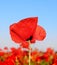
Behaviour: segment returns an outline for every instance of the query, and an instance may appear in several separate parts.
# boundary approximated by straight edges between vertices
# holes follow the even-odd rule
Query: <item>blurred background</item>
[[[44,41],[36,41],[36,44],[32,45],[32,48],[38,48],[40,50],[45,51],[48,47],[53,48],[56,52],[57,50],[57,28],[56,30],[57,26],[57,0],[0,0],[0,48],[4,48],[6,45],[8,48],[13,47],[18,47],[19,45],[12,41],[10,37],[9,30],[9,26],[13,23],[17,22],[22,19],[25,18],[29,17],[38,16],[39,19],[38,24],[39,26],[40,24],[43,28],[44,26],[44,28],[46,31],[47,35]]]

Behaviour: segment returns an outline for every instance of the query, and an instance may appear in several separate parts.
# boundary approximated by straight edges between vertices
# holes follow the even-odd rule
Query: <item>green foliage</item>
[[[44,60],[42,60],[40,64],[41,65],[49,65],[49,62],[47,62]]]

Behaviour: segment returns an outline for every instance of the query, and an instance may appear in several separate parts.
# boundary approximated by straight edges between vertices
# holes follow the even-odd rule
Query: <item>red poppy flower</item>
[[[1,51],[2,51],[1,47],[0,50]]]
[[[8,50],[8,47],[4,47],[4,50]]]
[[[46,36],[46,32],[45,31],[41,26],[37,25],[38,19],[38,17],[29,17],[31,18],[27,18],[20,21],[11,25],[10,26],[10,33],[12,40],[16,42],[17,43],[21,43],[24,44],[23,43],[27,44],[25,43],[30,44],[26,42],[28,41],[29,39],[32,43],[36,41],[34,40],[43,40]],[[25,47],[26,46],[28,45],[22,45]]]
[[[10,58],[6,60],[5,63],[5,64],[10,65],[14,65],[14,63],[13,59]]]
[[[3,56],[4,54],[3,50],[1,53],[0,51],[0,56]]]

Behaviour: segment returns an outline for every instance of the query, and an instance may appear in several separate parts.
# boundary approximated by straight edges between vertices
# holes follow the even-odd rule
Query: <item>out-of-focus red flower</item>
[[[0,65],[3,65],[3,62],[0,61]]]
[[[21,58],[22,56],[23,58],[23,52],[21,48],[15,49],[16,48],[11,48],[12,54],[15,56],[17,56]]]
[[[50,61],[49,60],[49,56],[50,57],[49,53],[44,53],[43,58],[45,58],[46,62]]]
[[[46,32],[45,31],[41,26],[37,25],[38,19],[38,17],[29,17],[31,18],[27,18],[20,21],[11,25],[10,26],[10,33],[12,40],[16,42],[17,43],[22,43],[21,46],[23,43],[27,44],[27,41],[30,40],[31,42],[32,43],[33,43],[37,40],[43,40],[46,36]],[[24,45],[25,49],[27,45]],[[28,45],[29,47],[29,42]]]
[[[26,55],[29,56],[29,52],[28,51],[24,51],[23,54],[25,57]]]
[[[14,65],[14,60],[10,58],[6,60],[5,63],[5,64],[10,65]]]
[[[29,65],[29,51],[24,50],[20,48],[11,48],[12,50],[8,52],[0,51],[0,65],[25,65],[23,64]],[[47,52],[43,52],[36,49],[35,50],[31,50],[30,55],[30,63],[31,63],[35,65],[57,65],[57,52],[53,52],[55,51],[50,48],[49,48],[45,51]],[[35,63],[36,64],[34,64],[34,63]],[[47,63],[49,64],[46,64]]]
[[[43,56],[47,62],[51,60],[54,60],[52,59],[56,57],[54,53],[54,50],[50,49],[52,48],[47,48],[47,50],[44,54]]]
[[[1,47],[0,50],[1,51],[2,51]]]
[[[8,64],[4,62],[0,62],[0,65],[6,65]]]
[[[47,49],[46,53],[53,54],[54,52],[54,50],[50,48],[47,48]]]
[[[3,50],[1,53],[0,51],[0,56],[3,56],[4,54]]]
[[[13,48],[10,48],[12,52],[16,51],[16,48],[12,47]]]
[[[4,47],[4,50],[8,50],[8,47]]]

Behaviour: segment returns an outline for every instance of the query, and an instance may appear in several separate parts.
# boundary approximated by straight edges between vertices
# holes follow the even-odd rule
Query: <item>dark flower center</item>
[[[31,37],[26,40],[27,41],[32,40],[33,36],[29,36]]]

